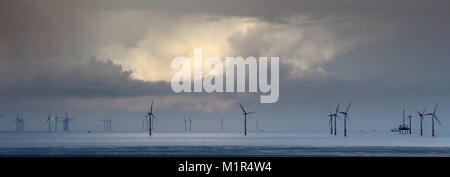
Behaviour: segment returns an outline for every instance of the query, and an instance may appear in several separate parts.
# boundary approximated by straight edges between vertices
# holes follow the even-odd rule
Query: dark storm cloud
[[[121,97],[149,95],[160,95],[169,94],[170,88],[169,84],[164,82],[146,82],[130,78],[130,72],[123,70],[121,66],[115,64],[110,61],[100,61],[93,57],[88,61],[69,64],[65,61],[59,61],[55,59],[49,61],[47,60],[41,63],[36,63],[26,62],[30,66],[22,65],[13,68],[16,75],[11,75],[11,73],[7,73],[9,69],[3,68],[2,73],[4,74],[1,81],[11,81],[7,84],[1,83],[0,94],[7,96],[18,96],[22,97],[33,96],[37,96],[80,97]],[[19,76],[23,74],[28,76]],[[37,68],[39,71],[34,72]]]
[[[0,16],[0,66],[1,70],[0,87],[0,93],[4,96],[34,96],[83,97],[111,97],[153,95],[167,94],[170,90],[168,83],[160,82],[148,82],[132,79],[129,71],[125,71],[121,66],[108,61],[101,61],[91,56],[95,54],[95,48],[109,40],[97,41],[96,36],[101,36],[102,32],[93,30],[84,22],[90,16],[83,13],[83,9],[72,9],[64,6],[64,2],[48,1],[39,2],[33,1],[2,1]],[[132,36],[123,35],[123,38]]]

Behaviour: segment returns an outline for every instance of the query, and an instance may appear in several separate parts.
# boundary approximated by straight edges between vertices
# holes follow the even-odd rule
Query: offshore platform
[[[391,132],[399,132],[401,134],[412,134],[411,127],[411,122],[412,116],[410,115],[407,117],[405,117],[405,111],[403,108],[402,124],[397,128],[391,129]],[[405,123],[405,120],[409,120],[409,125]]]

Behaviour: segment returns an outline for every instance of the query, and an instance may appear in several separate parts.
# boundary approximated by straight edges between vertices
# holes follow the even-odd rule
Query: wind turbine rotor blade
[[[442,125],[437,116],[433,114],[433,116],[437,121],[439,124],[440,125]]]
[[[339,102],[336,108],[335,114],[339,113],[338,112],[338,108],[339,109],[340,104]]]
[[[241,104],[239,105],[243,112],[246,113],[246,112]]]
[[[150,112],[152,112],[153,105],[153,101],[152,99],[151,105]]]
[[[333,114],[330,110],[329,113],[327,116],[328,117],[332,117],[333,115]]]
[[[434,109],[433,114],[435,113],[439,104],[439,103],[438,101]]]
[[[425,113],[427,109],[426,107],[425,107],[422,113],[422,114],[426,114]]]
[[[352,104],[352,102],[350,102],[346,110],[346,112],[347,114]]]
[[[248,112],[247,115],[252,114],[257,112]]]

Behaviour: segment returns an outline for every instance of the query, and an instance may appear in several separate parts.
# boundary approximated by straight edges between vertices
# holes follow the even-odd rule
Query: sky
[[[349,130],[388,130],[400,124],[403,109],[417,118],[415,111],[425,109],[432,110],[436,102],[440,102],[437,114],[443,124],[441,130],[450,126],[449,110],[450,104],[450,36],[449,1],[390,1],[322,0],[316,1],[224,0],[158,0],[146,1],[92,0],[88,1],[44,0],[40,1],[20,0],[0,1],[0,112],[3,116],[0,120],[0,130],[14,130],[14,118],[17,113],[24,116],[26,130],[46,130],[46,118],[49,111],[60,116],[67,111],[74,119],[71,124],[72,130],[103,130],[103,123],[99,120],[109,118],[113,120],[113,131],[139,131],[151,101],[155,101],[156,131],[184,131],[184,116],[192,115],[194,131],[218,131],[220,117],[224,118],[226,131],[242,131],[243,117],[238,104],[242,104],[250,111],[257,111],[249,117],[249,129],[254,129],[256,120],[265,131],[328,131],[328,121],[326,115],[340,103],[344,107],[351,102]],[[278,102],[269,104],[260,104],[259,93],[175,93],[170,88],[170,79],[176,71],[170,69],[171,60],[178,55],[192,57],[194,48],[202,48],[205,56],[280,56],[280,96]],[[418,126],[419,119],[414,119],[414,127]]]

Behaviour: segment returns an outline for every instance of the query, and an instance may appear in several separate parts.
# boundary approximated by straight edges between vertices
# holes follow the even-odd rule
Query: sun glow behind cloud
[[[328,20],[323,18],[318,22],[312,21],[306,16],[298,16],[286,17],[282,23],[266,21],[259,18],[220,16],[194,15],[179,17],[175,17],[165,14],[142,14],[134,20],[143,19],[154,21],[157,26],[147,26],[144,34],[130,46],[120,43],[113,44],[100,48],[97,53],[98,58],[104,60],[111,60],[115,63],[122,65],[125,70],[131,71],[131,78],[146,81],[170,81],[173,74],[178,70],[171,70],[170,65],[173,58],[179,56],[188,57],[193,68],[193,57],[195,48],[201,48],[204,60],[208,56],[220,57],[224,63],[226,56],[234,57],[239,56],[247,57],[251,56],[258,57],[280,57],[280,64],[290,67],[288,76],[292,78],[312,78],[329,74],[322,66],[334,59],[337,55],[344,54],[353,49],[366,40],[348,36],[338,35],[336,31],[329,30],[326,25]],[[204,71],[204,76],[211,71]]]
[[[145,81],[170,81],[171,77],[176,71],[170,69],[170,64],[173,58],[179,56],[186,56],[193,63],[194,48],[202,48],[203,52],[203,57],[213,56],[224,57],[232,54],[232,48],[227,40],[233,35],[247,33],[248,29],[258,25],[259,21],[255,19],[231,17],[227,18],[220,17],[193,16],[195,17],[185,17],[157,27],[149,27],[143,38],[136,42],[136,45],[128,48],[120,44],[108,46],[103,48],[99,51],[99,58],[112,60],[115,63],[120,64],[127,70],[131,70],[133,78]]]

